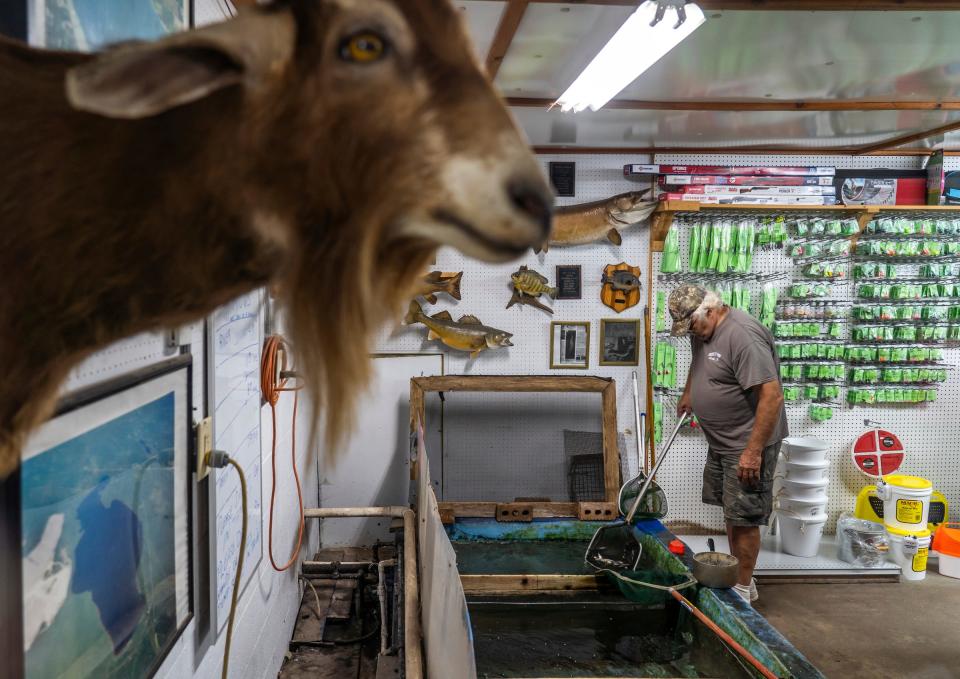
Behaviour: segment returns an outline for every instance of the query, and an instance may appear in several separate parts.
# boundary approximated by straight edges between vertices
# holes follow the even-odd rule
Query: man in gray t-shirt
[[[772,333],[750,315],[726,305],[715,294],[695,285],[681,285],[669,297],[669,309],[674,321],[672,333],[675,337],[690,334],[692,361],[684,392],[678,403],[678,411],[695,413],[709,445],[708,458],[704,473],[703,502],[723,506],[731,553],[740,560],[740,575],[736,589],[748,602],[758,597],[752,576],[760,546],[759,526],[767,524],[772,510],[772,484],[781,441],[788,435],[778,360]]]

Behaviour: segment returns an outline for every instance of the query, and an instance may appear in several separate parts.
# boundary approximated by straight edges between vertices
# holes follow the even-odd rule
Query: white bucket
[[[785,515],[803,519],[811,519],[825,515],[828,500],[825,495],[822,499],[808,500],[810,499],[794,499],[782,496],[777,498],[777,504],[778,512]]]
[[[780,496],[789,499],[810,500],[827,501],[826,490],[830,480],[825,479],[815,482],[807,482],[784,478],[782,481],[783,486]]]
[[[893,561],[901,567],[901,581],[919,581],[925,578],[931,538],[930,531],[926,529],[906,532],[887,525],[887,536],[890,547],[889,553]]]
[[[779,513],[779,522],[783,551],[789,554],[802,557],[813,557],[817,555],[825,523],[827,519],[826,514],[811,518],[805,518],[795,517],[785,513]]]
[[[949,577],[956,578],[960,578],[960,556],[952,556],[944,554],[940,554],[939,557],[938,569],[940,574]]]
[[[786,460],[790,462],[797,462],[803,464],[816,463],[825,460],[828,445],[826,441],[813,437],[788,437],[784,442],[782,452]]]
[[[877,493],[884,503],[884,524],[897,529],[907,531],[926,530],[933,484],[929,481],[918,477],[902,475],[888,475],[877,482]]]
[[[795,481],[814,483],[819,482],[828,481],[827,476],[827,471],[830,463],[827,459],[820,462],[811,464],[802,464],[797,462],[789,461],[786,464],[786,475],[785,479]]]

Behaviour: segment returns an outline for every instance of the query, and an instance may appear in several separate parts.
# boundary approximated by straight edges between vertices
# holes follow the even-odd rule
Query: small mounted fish
[[[557,288],[548,285],[547,278],[535,271],[529,269],[525,266],[521,266],[519,270],[511,275],[511,280],[514,292],[506,307],[509,308],[516,304],[530,305],[543,310],[552,315],[552,309],[542,303],[538,299],[542,294],[546,294],[549,298],[555,299],[557,295]]]
[[[654,200],[645,200],[649,194],[649,190],[622,193],[600,201],[554,208],[553,230],[548,241],[550,246],[564,246],[588,244],[605,238],[619,246],[622,240],[619,230],[647,219],[657,206],[658,202]],[[548,250],[546,244],[542,250]]]
[[[640,268],[631,266],[622,262],[616,265],[607,265],[604,269],[604,273],[602,278],[601,301],[607,306],[620,313],[626,309],[637,305],[640,299]]]
[[[462,271],[452,275],[445,275],[440,271],[433,271],[421,278],[415,292],[415,297],[424,297],[426,301],[431,304],[435,304],[438,298],[436,293],[442,292],[457,300],[461,300],[460,285],[463,273]]]
[[[483,325],[475,316],[465,315],[455,322],[448,311],[442,311],[431,316],[424,315],[421,307],[416,301],[412,301],[404,320],[405,324],[421,323],[429,327],[428,340],[438,339],[450,348],[471,352],[471,358],[475,358],[483,349],[514,346],[510,340],[513,334]]]

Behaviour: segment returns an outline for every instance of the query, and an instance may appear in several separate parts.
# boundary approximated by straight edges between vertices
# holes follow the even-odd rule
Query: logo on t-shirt
[[[707,358],[712,361],[716,362],[720,360],[721,360],[722,356],[719,352],[711,352],[707,354]]]

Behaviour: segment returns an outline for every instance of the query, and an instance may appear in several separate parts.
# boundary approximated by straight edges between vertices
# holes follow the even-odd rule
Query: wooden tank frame
[[[558,502],[524,501],[504,503],[490,502],[438,502],[443,524],[452,524],[456,518],[493,518],[502,522],[529,522],[535,519],[570,518],[586,521],[612,521],[620,514],[616,505],[621,480],[617,420],[616,385],[614,379],[585,376],[485,376],[452,375],[448,376],[411,378],[410,391],[410,420],[411,442],[416,440],[418,421],[425,424],[424,397],[427,392],[519,392],[562,393],[599,393],[601,398],[602,435],[605,501],[601,502]],[[413,442],[410,449],[411,462],[411,479],[416,479],[417,446]]]

